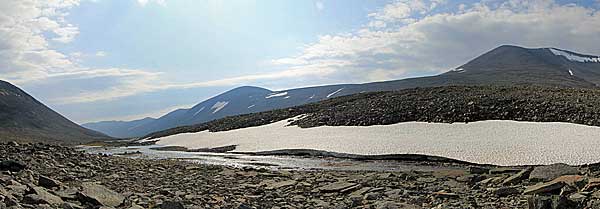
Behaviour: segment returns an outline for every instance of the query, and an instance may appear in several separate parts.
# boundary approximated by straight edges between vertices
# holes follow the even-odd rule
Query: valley
[[[0,113],[3,133],[0,146],[1,172],[0,207],[25,208],[353,208],[589,208],[600,207],[598,154],[600,150],[600,88],[599,57],[553,48],[527,48],[505,45],[496,48],[452,70],[438,75],[372,83],[331,85],[272,91],[264,88],[248,86],[238,87],[187,108],[175,110],[157,118],[146,118],[130,121],[107,121],[78,125],[63,117],[12,84],[3,83],[0,104],[6,111]]]

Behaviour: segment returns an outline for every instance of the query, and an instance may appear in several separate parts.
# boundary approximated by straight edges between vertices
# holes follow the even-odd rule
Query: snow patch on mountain
[[[275,97],[278,97],[285,96],[289,93],[287,92],[280,92],[278,93],[274,93],[270,94],[266,97],[265,98],[267,99]]]
[[[549,50],[554,54],[558,56],[562,56],[571,61],[582,62],[584,63],[589,62],[595,62],[600,63],[600,57],[594,57],[582,56],[574,54],[564,51],[556,49],[550,48]]]
[[[211,110],[213,110],[213,114],[219,111],[224,108],[228,103],[229,105],[229,101],[220,101],[216,103],[211,107]]]
[[[193,116],[195,116],[205,109],[205,106],[203,106],[203,107],[199,109],[199,110],[195,112]]]
[[[334,95],[338,93],[344,89],[345,88],[341,88],[327,95],[326,98],[329,98]]]
[[[464,68],[456,68],[458,69],[454,69],[450,70],[453,72],[462,73],[465,71]]]
[[[568,70],[568,71],[571,76],[573,76],[574,75],[571,69]]]

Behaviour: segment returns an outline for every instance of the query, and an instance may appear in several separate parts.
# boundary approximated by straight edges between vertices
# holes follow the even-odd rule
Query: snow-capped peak
[[[548,49],[554,54],[558,56],[562,56],[571,61],[582,62],[584,63],[589,62],[593,62],[600,63],[600,57],[582,56],[578,55],[565,51],[557,49],[551,48]]]

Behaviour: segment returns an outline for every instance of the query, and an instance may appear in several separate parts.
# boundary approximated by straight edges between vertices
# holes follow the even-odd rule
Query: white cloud
[[[276,80],[303,77],[312,77],[319,78],[329,75],[333,70],[325,66],[316,65],[297,69],[293,69],[271,73],[239,76],[215,80],[187,83],[171,83],[160,78],[161,73],[152,73],[141,70],[111,69],[105,69],[70,72],[52,75],[52,79],[62,81],[62,83],[72,83],[76,82],[85,83],[90,80],[98,78],[109,79],[111,85],[100,88],[96,88],[87,90],[77,89],[77,91],[62,94],[51,99],[50,102],[56,104],[66,104],[85,103],[103,101],[108,101],[124,97],[145,93],[174,89],[183,89],[209,87],[228,86],[243,85],[251,82],[269,80]]]
[[[176,83],[165,80],[160,72],[150,72],[146,69],[105,68],[99,69],[81,66],[81,60],[87,56],[106,56],[102,50],[89,55],[79,52],[74,52],[67,55],[51,47],[52,43],[70,43],[78,34],[77,27],[65,21],[68,9],[78,5],[78,1],[5,1],[0,2],[0,19],[0,79],[31,85],[46,85],[65,86],[55,95],[48,98],[51,103],[58,104],[84,103],[110,100],[140,94],[166,90],[220,86],[231,86],[266,81],[281,82],[287,80],[307,79],[316,84],[336,82],[361,82],[387,80],[425,74],[435,74],[457,66],[481,53],[503,44],[514,44],[534,47],[541,46],[553,46],[588,53],[600,54],[600,45],[594,44],[600,42],[600,11],[573,5],[558,5],[551,1],[510,1],[493,6],[482,3],[461,6],[461,10],[451,13],[431,13],[446,2],[440,0],[420,1],[396,1],[368,15],[368,24],[352,33],[323,35],[314,43],[307,44],[298,55],[272,60],[268,62],[282,70],[268,73],[238,76],[216,80],[187,83]],[[165,1],[147,0],[138,2],[142,5],[152,2],[163,5]]]
[[[400,20],[408,17],[411,15],[413,8],[406,3],[404,2],[396,2],[385,6],[381,11],[374,13],[369,14],[368,16],[373,18],[377,20],[386,21],[391,21]]]
[[[503,44],[512,44],[530,47],[546,47],[550,46],[573,50],[584,53],[600,54],[600,45],[591,43],[600,43],[600,12],[593,9],[575,5],[561,5],[548,0],[529,1],[514,0],[505,2],[478,3],[461,6],[459,11],[447,13],[432,13],[435,9],[444,4],[444,1],[397,1],[369,15],[371,23],[351,34],[337,34],[321,36],[317,42],[306,45],[298,55],[271,61],[274,65],[299,69],[317,64],[326,65],[333,63],[346,63],[342,66],[330,65],[331,75],[348,75],[348,80],[355,82],[404,78],[413,75],[437,74],[462,64],[480,54]]]
[[[83,59],[91,55],[80,52],[72,52],[67,55],[51,48],[51,41],[67,43],[73,40],[78,33],[77,27],[64,21],[63,17],[67,14],[68,9],[78,4],[78,2],[58,2],[51,4],[44,1],[24,2],[9,2],[0,2],[0,10],[9,12],[0,14],[0,78],[22,85],[48,87],[43,89],[53,89],[47,94],[56,94],[48,97],[49,102],[55,104],[63,104],[82,103],[111,100],[134,95],[170,89],[179,89],[218,86],[231,86],[259,80],[273,80],[306,76],[312,76],[327,75],[330,66],[318,64],[306,67],[301,70],[292,68],[288,70],[262,74],[239,76],[217,80],[180,84],[170,82],[160,78],[161,73],[138,69],[109,68],[101,69],[91,68],[79,65]],[[106,52],[99,51],[92,55],[99,56],[106,56]],[[165,1],[154,1],[162,5]],[[52,32],[56,36],[46,36]],[[90,85],[99,82],[103,84]]]
[[[53,30],[54,33],[57,34],[57,37],[53,38],[54,41],[57,41],[63,43],[68,43],[72,41],[75,37],[75,36],[79,34],[79,32],[78,28],[73,26],[69,24],[70,25],[68,25],[64,27],[60,27]]]
[[[138,4],[142,6],[142,7],[147,5],[149,3],[154,3],[161,6],[166,6],[166,1],[164,0],[137,0]]]
[[[107,55],[108,54],[104,51],[97,51],[95,55],[99,57],[103,57]]]
[[[79,33],[77,28],[65,22],[64,18],[67,14],[67,10],[79,4],[76,0],[57,1],[31,0],[26,0],[22,1],[4,1],[0,2],[0,11],[4,11],[0,14],[0,79],[6,79],[17,82],[24,82],[43,78],[51,73],[65,70],[66,68],[70,68],[73,64],[68,57],[57,51],[49,48],[51,41],[62,43],[68,43]],[[51,38],[46,37],[45,34],[50,34]]]
[[[324,5],[322,1],[316,1],[315,4],[315,8],[316,6],[317,10],[322,11],[324,9]]]

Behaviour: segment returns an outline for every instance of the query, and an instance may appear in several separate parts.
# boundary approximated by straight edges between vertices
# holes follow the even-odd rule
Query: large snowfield
[[[335,127],[327,126],[312,128],[301,128],[294,126],[287,126],[287,119],[273,124],[222,132],[202,132],[181,134],[160,138],[157,144],[171,146],[184,146],[190,148],[206,148],[230,145],[239,145],[235,151],[250,152],[286,149],[312,149],[346,153],[369,155],[382,154],[426,154],[447,157],[472,162],[505,165],[567,163],[573,165],[600,162],[600,127],[555,122],[549,123],[505,121],[482,121],[478,122],[445,124],[441,123],[408,122],[391,125],[385,125],[362,127]]]

